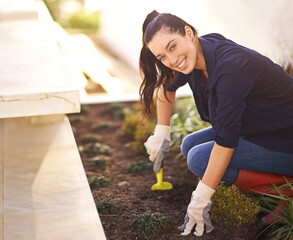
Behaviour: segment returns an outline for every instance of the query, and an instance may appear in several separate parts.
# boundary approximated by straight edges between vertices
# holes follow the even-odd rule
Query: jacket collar
[[[213,77],[216,63],[215,56],[216,44],[212,41],[216,41],[214,39],[212,40],[203,36],[204,37],[199,37],[199,40],[201,44],[204,57],[206,65],[207,71],[209,77],[209,81],[211,81]]]

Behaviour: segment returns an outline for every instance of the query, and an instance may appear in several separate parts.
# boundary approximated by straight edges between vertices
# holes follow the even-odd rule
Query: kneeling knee
[[[188,153],[193,146],[190,144],[190,137],[189,135],[185,137],[182,142],[181,147],[181,151],[183,155],[183,156],[187,158]]]
[[[199,177],[203,177],[203,175],[206,169],[207,163],[207,159],[205,159],[204,155],[203,155],[201,150],[195,147],[188,152],[187,157],[187,164],[189,168],[195,175]]]

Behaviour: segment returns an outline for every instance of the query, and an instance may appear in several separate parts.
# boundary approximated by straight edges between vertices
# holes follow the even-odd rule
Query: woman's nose
[[[178,59],[178,57],[176,55],[172,54],[170,54],[169,57],[170,64],[173,66],[176,66]]]

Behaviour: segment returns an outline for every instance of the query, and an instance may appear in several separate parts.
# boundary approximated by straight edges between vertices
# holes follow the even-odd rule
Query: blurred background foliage
[[[100,12],[97,10],[90,10],[85,7],[85,0],[43,0],[49,11],[54,21],[60,24],[63,28],[68,29],[75,29],[93,31],[98,31],[100,24],[99,25],[100,19]]]

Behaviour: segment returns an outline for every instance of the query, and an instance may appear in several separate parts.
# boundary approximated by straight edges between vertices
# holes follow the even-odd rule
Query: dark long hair
[[[193,31],[195,36],[197,36],[197,32],[194,27],[187,23],[183,20],[176,16],[168,13],[164,13],[160,14],[155,10],[148,14],[143,24],[142,31],[143,29],[142,43],[143,45],[140,53],[139,64],[140,71],[143,81],[140,87],[139,91],[140,97],[140,101],[143,108],[145,118],[152,114],[153,110],[153,105],[154,91],[163,85],[164,89],[164,93],[166,97],[166,90],[174,81],[176,76],[176,72],[162,64],[152,53],[147,46],[152,39],[155,34],[165,26],[170,32],[177,33],[185,37],[185,26],[189,26]]]

